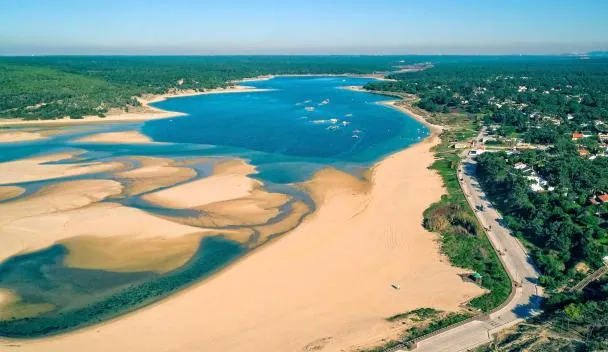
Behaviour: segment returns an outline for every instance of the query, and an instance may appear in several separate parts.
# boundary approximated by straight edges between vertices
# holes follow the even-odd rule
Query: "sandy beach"
[[[431,148],[439,142],[440,126],[433,126],[395,100],[381,103],[399,110],[426,124],[432,133],[430,137],[377,163],[362,179],[332,168],[321,169],[308,181],[295,185],[312,197],[318,209],[309,216],[309,206],[286,195],[267,191],[262,182],[249,177],[258,171],[243,159],[228,158],[214,161],[213,174],[199,179],[191,165],[198,161],[151,157],[123,157],[110,162],[90,163],[79,161],[77,151],[0,163],[0,184],[4,184],[107,172],[111,179],[97,179],[66,181],[46,186],[29,196],[0,204],[0,236],[4,239],[0,260],[19,253],[28,253],[59,242],[69,250],[64,263],[69,267],[122,272],[145,271],[165,273],[182,265],[194,255],[203,236],[220,234],[253,247],[265,242],[275,233],[288,233],[252,252],[215,275],[150,306],[97,325],[54,337],[31,340],[6,340],[0,344],[18,345],[22,351],[106,351],[112,349],[135,351],[340,351],[376,345],[399,334],[400,326],[385,318],[424,306],[447,311],[458,311],[461,304],[485,292],[477,286],[463,281],[458,274],[465,271],[452,267],[440,252],[438,237],[422,228],[422,212],[445,192],[440,177],[428,167],[435,161]],[[143,193],[144,200],[160,207],[200,211],[199,216],[157,215],[116,203],[111,199]],[[148,143],[149,139],[135,131],[98,133],[79,141],[106,143]],[[2,185],[1,194],[6,199],[18,196],[24,190]],[[26,315],[49,307],[26,307]],[[289,209],[280,220],[272,221],[285,207]],[[74,163],[51,163],[68,159]],[[159,111],[150,114],[173,114]],[[235,91],[248,91],[246,86]]]
[[[56,337],[16,342],[22,351],[105,351],[116,348],[132,351],[308,351],[316,350],[337,351],[377,344],[397,331],[394,325],[386,321],[387,317],[421,307],[432,307],[449,311],[457,311],[460,304],[482,293],[482,289],[473,284],[463,282],[457,274],[463,271],[450,266],[447,259],[440,254],[436,235],[428,232],[422,227],[422,212],[444,192],[439,176],[427,167],[435,160],[430,149],[439,140],[435,134],[423,142],[392,155],[374,166],[369,184],[338,172],[322,171],[303,185],[319,203],[318,210],[290,233],[263,247],[211,278],[154,305],[100,325]],[[395,282],[402,287],[399,291],[391,287]]]

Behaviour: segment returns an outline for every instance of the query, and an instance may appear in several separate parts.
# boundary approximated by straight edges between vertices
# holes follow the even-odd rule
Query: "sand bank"
[[[25,189],[21,187],[15,186],[0,186],[0,201],[3,201],[11,199],[17,197],[25,192]]]
[[[137,131],[124,131],[120,132],[113,132],[93,134],[93,135],[83,137],[75,140],[75,142],[97,143],[118,144],[144,144],[154,142],[150,138],[144,135]]]
[[[207,177],[144,195],[142,198],[147,201],[158,206],[182,209],[199,207],[208,204],[246,197],[250,195],[255,188],[261,187],[262,183],[246,176],[256,171],[254,167],[239,159],[226,159],[218,162],[214,167],[213,174]]]
[[[81,181],[69,181],[44,187],[33,195],[14,201],[0,204],[0,261],[19,253],[34,251],[49,246],[61,238],[70,237],[68,233],[62,233],[62,228],[68,219],[61,215],[63,212],[83,207],[113,195],[118,195],[122,190],[121,185],[117,182],[109,180],[83,180]]]
[[[463,282],[458,276],[459,270],[450,266],[447,260],[440,255],[437,236],[426,231],[421,225],[423,211],[444,193],[440,177],[427,167],[435,160],[429,148],[437,142],[437,136],[424,142],[388,157],[374,168],[370,186],[361,188],[353,179],[341,180],[340,173],[320,174],[327,182],[314,179],[307,185],[321,201],[319,209],[294,230],[211,278],[160,303],[104,324],[65,335],[33,341],[19,341],[21,351],[105,351],[112,349],[135,351],[242,351],[245,345],[247,351],[300,351],[324,347],[323,351],[336,351],[376,343],[396,330],[385,318],[414,308],[429,307],[452,311],[458,309],[459,304],[484,292],[475,285]],[[346,187],[327,187],[327,184],[353,184]],[[394,282],[401,285],[400,291],[390,287]]]
[[[254,180],[245,176],[236,174],[232,175],[214,175],[149,194],[144,195],[143,199],[153,204],[164,207],[181,209],[197,207],[208,204],[218,202],[244,197],[250,194],[254,187],[260,184],[259,181]]]
[[[109,238],[105,236],[81,236],[68,239],[61,242],[70,252],[63,263],[69,267],[93,269],[100,269],[108,271],[121,272],[155,271],[160,273],[164,273],[184,265],[195,253],[198,249],[203,233],[188,233],[183,236],[172,238],[165,236],[151,237],[144,239],[137,235],[119,236]],[[192,229],[188,232],[197,230]]]
[[[114,174],[118,178],[125,181],[126,186],[125,194],[130,196],[152,191],[159,188],[171,186],[188,180],[195,177],[196,173],[193,169],[183,166],[177,166],[180,164],[170,159],[153,157],[137,157],[129,158],[139,162],[140,167]]]
[[[33,303],[25,304],[20,302],[20,297],[10,290],[0,288],[0,319],[21,318],[33,316],[52,310],[54,306],[50,304],[40,303]]]
[[[0,143],[9,143],[18,142],[31,141],[45,139],[46,137],[41,134],[37,132],[21,131],[0,131]]]
[[[119,170],[124,166],[121,162],[109,162],[105,163],[95,162],[89,162],[73,164],[68,163],[56,164],[50,162],[62,161],[73,159],[82,152],[76,151],[63,153],[44,155],[35,157],[0,163],[0,184],[6,184],[54,179],[64,177]]]

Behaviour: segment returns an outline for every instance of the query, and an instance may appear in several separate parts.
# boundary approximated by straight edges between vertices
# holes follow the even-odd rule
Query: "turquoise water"
[[[334,77],[282,77],[264,81],[247,82],[247,85],[270,90],[265,92],[203,95],[171,99],[155,104],[158,108],[186,113],[187,116],[137,123],[113,124],[86,126],[86,130],[73,129],[66,134],[40,141],[6,144],[0,144],[0,162],[75,149],[84,150],[77,162],[103,162],[130,156],[168,157],[175,159],[214,156],[244,157],[260,171],[255,176],[263,181],[268,191],[285,193],[305,202],[314,210],[314,205],[305,193],[290,184],[305,180],[322,167],[332,166],[356,175],[386,155],[419,141],[429,134],[425,126],[394,109],[378,104],[392,98],[344,89],[340,87],[365,84],[369,79]],[[35,317],[0,321],[0,336],[31,337],[56,333],[95,323],[150,303],[207,276],[246,253],[247,247],[220,237],[203,239],[203,245],[187,265],[162,275],[149,272],[121,273],[69,268],[62,264],[67,250],[59,245],[11,258],[0,264],[0,287],[14,291],[26,303],[50,303],[56,309]],[[156,141],[169,144],[98,144],[75,142],[76,138],[89,134],[138,129]],[[170,219],[200,215],[196,209],[170,209],[153,206],[139,196],[127,197],[118,196],[104,201],[115,202]],[[75,176],[60,179],[18,183],[27,190],[23,197],[27,197],[44,186],[61,181],[91,178],[117,179],[115,175],[101,173],[93,175]],[[213,161],[201,161],[194,167],[200,179],[210,174]],[[291,210],[288,203],[272,221],[278,221]],[[76,161],[68,160],[58,163],[71,163]]]

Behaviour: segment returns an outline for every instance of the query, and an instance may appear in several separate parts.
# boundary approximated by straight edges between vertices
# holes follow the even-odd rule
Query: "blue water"
[[[356,174],[361,169],[369,166],[386,155],[420,141],[430,133],[424,125],[396,110],[377,103],[393,98],[342,89],[339,87],[365,84],[371,79],[338,77],[278,77],[270,80],[247,82],[249,86],[273,90],[264,92],[203,95],[170,99],[154,104],[158,108],[186,113],[187,116],[137,123],[97,125],[87,126],[87,130],[57,136],[41,141],[6,144],[0,144],[0,162],[43,154],[83,148],[87,153],[81,156],[93,161],[135,155],[170,157],[231,156],[245,158],[258,167],[259,173],[256,177],[268,182],[288,183],[306,180],[315,171],[326,166],[333,166]],[[151,145],[109,145],[74,142],[76,138],[89,134],[133,129],[141,131],[156,141],[174,143]]]
[[[308,179],[314,172],[324,167],[332,166],[357,175],[384,156],[419,141],[429,134],[426,127],[396,110],[377,103],[392,99],[387,97],[343,89],[339,87],[366,84],[370,79],[334,77],[283,77],[264,81],[248,82],[247,85],[270,90],[262,92],[203,95],[171,99],[155,104],[158,108],[186,113],[186,116],[136,123],[94,125],[68,129],[67,133],[39,141],[7,144],[0,144],[0,162],[44,154],[75,150],[85,151],[74,160],[64,160],[57,163],[103,162],[131,156],[169,157],[174,159],[216,156],[244,158],[257,167],[256,177],[262,180],[269,191],[288,194],[296,200],[304,201],[313,210],[315,205],[306,193],[290,184]],[[161,275],[147,272],[133,273],[112,273],[96,270],[66,268],[63,263],[66,249],[59,245],[11,258],[0,264],[0,288],[8,288],[18,293],[25,303],[51,303],[55,309],[36,317],[0,321],[0,336],[34,337],[67,330],[94,323],[152,302],[207,276],[247,252],[246,246],[219,237],[208,238],[188,264],[169,273]],[[168,144],[100,144],[77,142],[77,138],[93,133],[139,130],[156,141]],[[121,204],[170,219],[200,216],[196,209],[170,209],[153,206],[139,196],[118,196],[104,200]],[[118,179],[115,174],[102,173],[20,183],[27,190],[20,198],[27,197],[44,186],[62,181],[86,178]],[[199,163],[192,166],[201,178],[210,174],[214,159],[201,159]],[[271,222],[290,214],[289,202]]]
[[[208,152],[220,152],[247,158],[258,167],[261,173],[259,177],[275,182],[287,182],[300,181],[322,166],[331,165],[349,170],[375,162],[383,156],[414,143],[428,135],[427,127],[396,110],[377,103],[394,98],[342,89],[343,86],[364,85],[369,79],[334,77],[282,77],[264,81],[246,82],[250,86],[271,90],[266,92],[203,95],[170,99],[155,104],[157,108],[185,113],[189,116],[147,122],[141,130],[156,141],[214,146]]]

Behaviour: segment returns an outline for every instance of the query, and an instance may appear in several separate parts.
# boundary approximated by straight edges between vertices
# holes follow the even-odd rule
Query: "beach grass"
[[[498,306],[506,300],[511,292],[511,283],[486,235],[467,202],[464,194],[459,185],[457,171],[460,159],[459,150],[449,147],[452,143],[469,139],[477,135],[478,125],[475,118],[468,117],[462,114],[436,114],[428,118],[430,122],[440,124],[447,127],[441,135],[441,143],[434,148],[437,159],[431,168],[437,171],[441,177],[448,193],[443,196],[439,202],[435,203],[424,212],[424,224],[429,230],[439,232],[441,236],[442,250],[449,258],[453,265],[472,270],[482,275],[483,279],[481,286],[489,290],[489,292],[470,301],[469,305],[484,312],[489,311]]]

